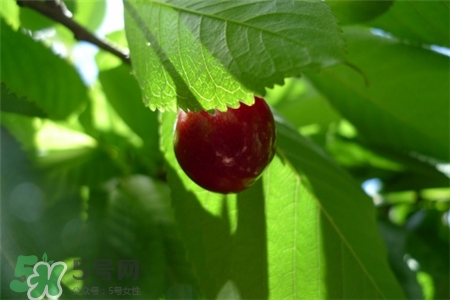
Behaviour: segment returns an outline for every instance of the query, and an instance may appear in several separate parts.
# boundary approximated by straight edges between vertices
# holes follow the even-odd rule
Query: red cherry
[[[265,168],[273,159],[275,152],[275,125],[273,116],[264,99],[255,97],[255,103],[251,106],[241,103],[239,108],[235,109],[229,108],[225,113],[217,110],[212,114],[205,111],[195,112],[179,112],[175,127],[174,140],[175,155],[181,167],[188,176],[201,187],[208,190],[225,194],[239,192],[249,187],[258,179]]]

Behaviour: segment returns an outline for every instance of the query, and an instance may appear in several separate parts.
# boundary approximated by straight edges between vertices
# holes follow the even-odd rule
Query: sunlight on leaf
[[[125,8],[125,26],[135,73],[143,91],[146,103],[153,109],[176,111],[177,107],[194,110],[218,108],[223,111],[227,106],[238,107],[238,100],[248,104],[253,102],[252,94],[265,95],[265,87],[281,84],[286,77],[300,76],[302,71],[321,68],[335,64],[343,60],[343,43],[338,26],[327,5],[320,1],[249,1],[245,3],[234,1],[223,2],[187,1],[176,0],[170,1],[130,0],[124,2]]]
[[[385,251],[375,223],[375,210],[372,203],[350,176],[341,169],[319,148],[303,137],[290,125],[276,116],[278,132],[278,146],[282,160],[273,162],[264,176],[267,207],[269,252],[269,270],[273,275],[269,281],[275,284],[270,288],[277,291],[277,298],[299,296],[306,290],[307,298],[357,299],[372,298],[403,298],[402,292],[388,266]],[[287,254],[280,258],[278,252]],[[278,225],[283,224],[282,230]]]
[[[43,153],[53,150],[59,150],[76,148],[81,147],[94,147],[98,143],[93,138],[81,132],[60,124],[47,120],[34,119],[34,122],[36,130],[35,141],[36,148]]]
[[[420,271],[418,272],[417,273],[417,279],[419,283],[422,287],[424,294],[424,299],[429,300],[434,299],[434,292],[435,294],[433,280],[431,276],[425,272],[421,271]]]

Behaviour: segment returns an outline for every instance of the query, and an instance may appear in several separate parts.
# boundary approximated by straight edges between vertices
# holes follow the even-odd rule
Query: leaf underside
[[[343,60],[344,54],[343,48],[344,44],[336,21],[327,5],[320,1],[230,1],[226,2],[192,1],[159,1],[129,0],[124,2],[125,8],[125,27],[135,74],[142,89],[145,101],[151,109],[176,111],[178,107],[185,110],[215,109],[225,110],[227,106],[238,107],[239,101],[249,104],[253,103],[253,94],[264,96],[266,87],[282,84],[285,77],[300,76],[302,71],[321,68],[335,64]]]

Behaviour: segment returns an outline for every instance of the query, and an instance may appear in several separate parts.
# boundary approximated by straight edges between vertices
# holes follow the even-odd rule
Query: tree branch
[[[34,0],[17,0],[17,4],[23,7],[27,7],[36,11],[61,24],[68,28],[74,34],[74,38],[79,41],[85,41],[95,45],[100,48],[120,58],[125,64],[130,64],[130,60],[128,56],[106,42],[101,40],[95,36],[85,28],[72,19],[65,13],[68,10],[57,0],[47,0],[45,2]]]

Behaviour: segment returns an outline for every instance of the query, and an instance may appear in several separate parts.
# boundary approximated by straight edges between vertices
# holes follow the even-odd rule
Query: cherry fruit
[[[180,110],[176,121],[174,137],[174,148],[176,157],[182,169],[195,183],[207,190],[226,194],[239,192],[249,187],[259,178],[263,171],[273,158],[275,153],[275,127],[273,115],[264,99],[255,97],[255,103],[251,106],[241,103],[239,108],[234,109],[230,108],[225,112],[217,111],[210,113],[206,111],[194,112],[185,112]]]

